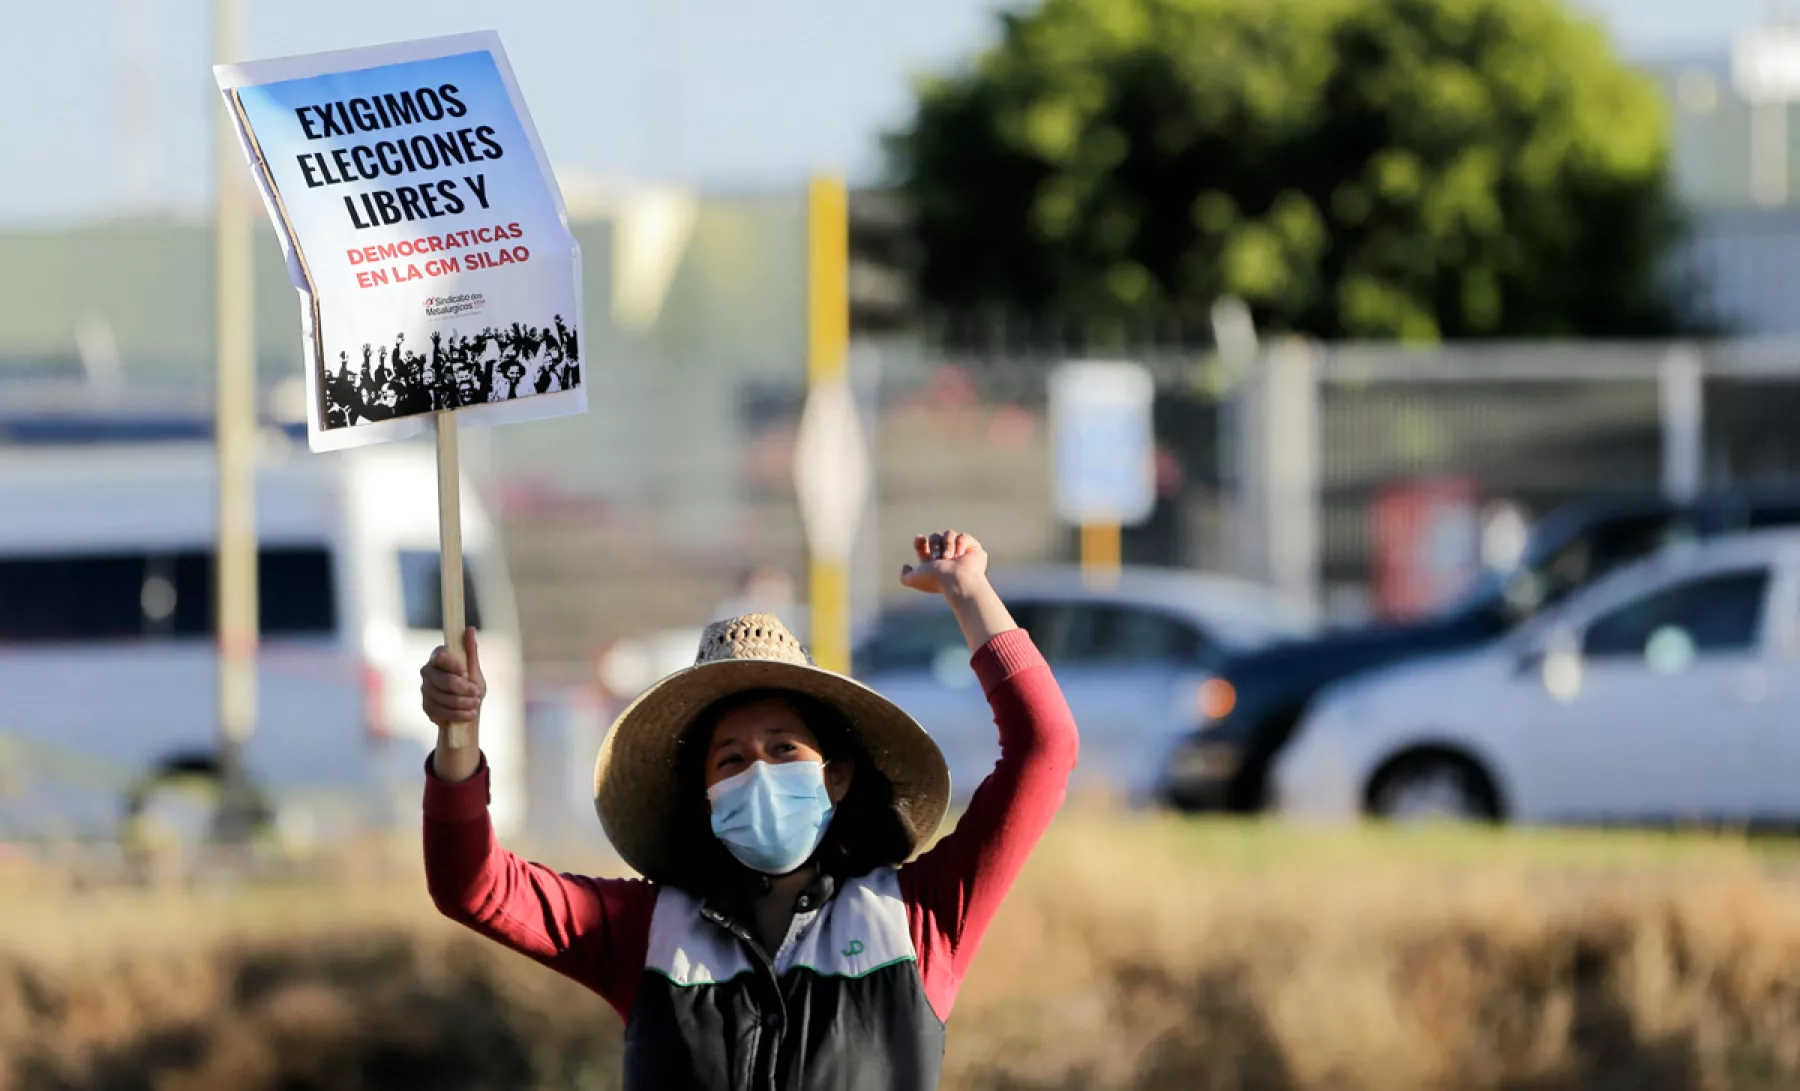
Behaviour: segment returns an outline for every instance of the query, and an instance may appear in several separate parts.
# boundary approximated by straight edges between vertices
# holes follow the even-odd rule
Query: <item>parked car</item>
[[[1800,525],[1800,487],[1714,493],[1684,504],[1651,495],[1582,501],[1559,507],[1534,527],[1519,565],[1510,573],[1489,575],[1461,602],[1437,616],[1415,623],[1369,626],[1326,633],[1312,640],[1252,650],[1225,661],[1204,695],[1198,723],[1170,752],[1159,791],[1164,801],[1180,809],[1253,812],[1264,808],[1268,771],[1311,700],[1326,686],[1371,670],[1422,656],[1483,645],[1518,627],[1601,576],[1673,542],[1768,527]]]
[[[1756,532],[1673,548],[1611,575],[1500,641],[1472,650],[1396,666],[1333,687],[1322,694],[1275,765],[1274,794],[1284,814],[1350,818],[1365,814],[1396,818],[1510,819],[1529,822],[1791,822],[1800,817],[1800,638],[1800,531]]]
[[[174,814],[188,788],[216,783],[219,720],[212,575],[216,520],[216,455],[208,442],[0,446],[0,753],[0,838],[111,837],[125,814],[155,814],[168,796]],[[261,641],[257,659],[257,721],[244,753],[249,773],[283,830],[325,838],[414,814],[423,759],[436,735],[418,707],[418,669],[441,638],[435,466],[429,447],[387,445],[326,456],[280,446],[265,450],[256,480]],[[524,814],[522,666],[515,607],[498,539],[478,497],[466,491],[463,506],[467,617],[482,630],[483,667],[489,686],[481,739],[494,767],[493,816],[503,831],[516,829]]]
[[[1110,589],[1088,589],[1077,569],[1056,567],[996,573],[993,581],[1012,612],[1053,665],[1084,738],[1076,783],[1110,786],[1142,800],[1155,785],[1157,765],[1175,733],[1192,720],[1198,691],[1227,654],[1310,635],[1313,618],[1269,589],[1230,578],[1173,571],[1127,569]],[[955,793],[964,798],[990,771],[999,755],[993,719],[969,665],[969,652],[952,614],[939,599],[897,599],[853,650],[855,676],[892,698],[929,729],[949,759]]]

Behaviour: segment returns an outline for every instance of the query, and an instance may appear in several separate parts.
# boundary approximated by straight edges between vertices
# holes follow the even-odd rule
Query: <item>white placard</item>
[[[315,450],[331,450],[427,433],[436,411],[453,410],[470,425],[584,412],[580,257],[556,183],[496,33],[485,32],[214,68],[277,233],[302,304],[310,445]]]

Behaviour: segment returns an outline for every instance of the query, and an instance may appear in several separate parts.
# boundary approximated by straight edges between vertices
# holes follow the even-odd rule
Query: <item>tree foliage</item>
[[[1221,294],[1244,297],[1262,325],[1328,337],[1433,338],[1656,335],[1673,329],[1678,315],[1661,263],[1678,229],[1668,178],[1666,112],[1653,85],[1613,56],[1602,32],[1552,0],[1049,0],[1032,13],[1004,15],[1001,40],[965,73],[923,85],[912,126],[889,140],[898,179],[912,206],[921,247],[920,294],[935,306],[1060,313],[1084,324],[1145,322],[1173,314],[1200,318]]]

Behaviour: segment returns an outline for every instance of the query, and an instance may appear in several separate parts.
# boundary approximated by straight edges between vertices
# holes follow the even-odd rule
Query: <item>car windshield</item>
[[[1518,574],[1526,570],[1526,566],[1522,565],[1508,573],[1485,568],[1471,586],[1459,597],[1442,609],[1439,616],[1446,619],[1452,619],[1489,610],[1502,598],[1508,582]]]
[[[1517,624],[1613,570],[1657,551],[1669,542],[1691,532],[1690,522],[1658,509],[1586,521],[1571,513],[1555,513],[1534,528],[1519,565],[1508,571],[1485,570],[1472,587],[1440,616],[1454,618],[1504,607]],[[1521,597],[1509,603],[1516,593]]]
[[[931,606],[910,606],[883,615],[872,630],[853,648],[852,659],[857,676],[894,672],[943,669],[952,663],[965,663],[967,655],[963,635],[951,611],[935,605]],[[1030,627],[1031,621],[1015,612],[1015,620],[1023,627]]]

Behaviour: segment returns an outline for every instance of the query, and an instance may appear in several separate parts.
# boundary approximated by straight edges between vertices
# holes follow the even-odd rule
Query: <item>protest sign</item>
[[[536,418],[584,411],[580,261],[557,187],[497,35],[481,33],[217,67],[214,73],[277,231],[302,303],[311,448],[319,452],[425,433],[445,410],[472,424]]]
[[[442,601],[446,647],[459,658],[464,617],[457,422],[490,423],[584,412],[580,259],[556,183],[497,35],[489,32],[216,67],[215,77],[278,235],[302,305],[309,444],[317,452],[435,432],[437,437]],[[466,724],[448,729],[451,748],[469,745]]]

